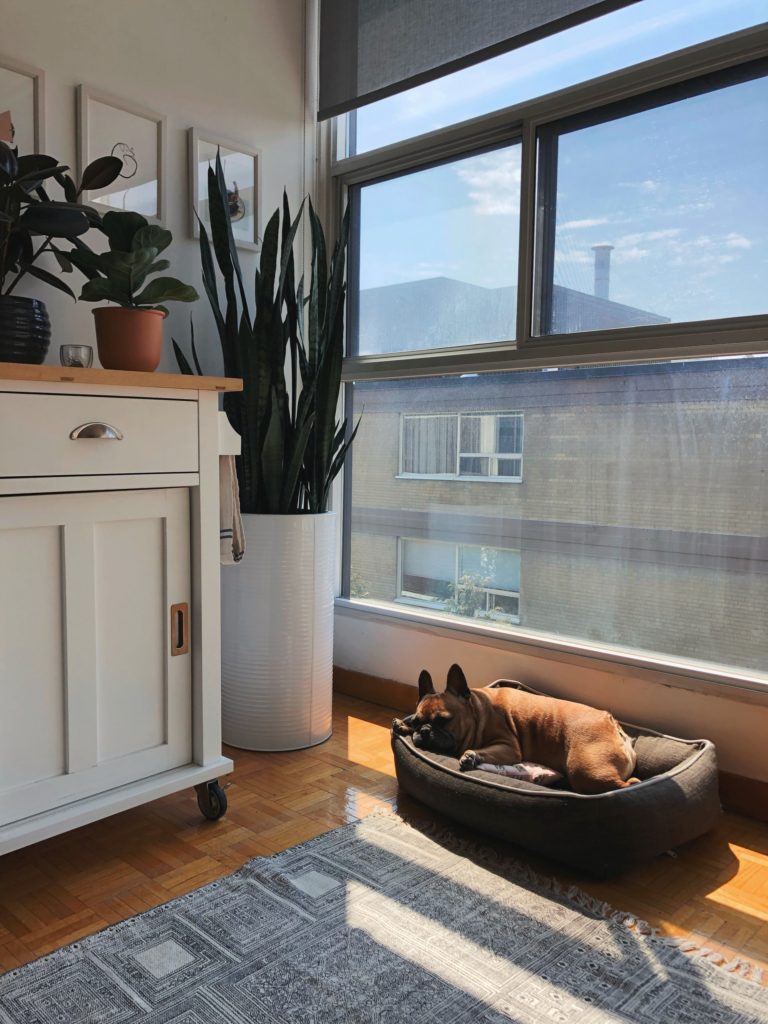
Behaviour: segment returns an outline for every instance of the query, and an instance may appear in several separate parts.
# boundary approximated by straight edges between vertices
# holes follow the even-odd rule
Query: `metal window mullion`
[[[352,515],[353,462],[355,445],[351,444],[344,463],[342,477],[342,520],[341,543],[341,593],[343,597],[351,598],[351,549]],[[354,398],[353,393],[354,385],[351,381],[343,385],[343,394],[344,410],[352,412]],[[352,416],[348,415],[348,431],[351,427]]]
[[[522,134],[520,205],[518,250],[517,313],[515,337],[518,348],[524,348],[531,338],[535,303],[534,280],[536,206],[536,176],[537,152],[536,129],[531,121],[524,123]]]

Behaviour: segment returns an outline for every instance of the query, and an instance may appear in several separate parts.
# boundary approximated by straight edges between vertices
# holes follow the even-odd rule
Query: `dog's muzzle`
[[[413,734],[413,742],[415,746],[431,752],[447,754],[454,754],[456,750],[456,742],[451,734],[445,729],[430,723],[425,724]]]

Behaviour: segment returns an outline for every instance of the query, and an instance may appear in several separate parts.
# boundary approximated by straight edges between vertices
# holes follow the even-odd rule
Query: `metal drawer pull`
[[[109,439],[122,440],[123,436],[122,432],[116,428],[106,423],[100,422],[89,422],[79,426],[72,430],[69,436],[72,440],[81,439]]]

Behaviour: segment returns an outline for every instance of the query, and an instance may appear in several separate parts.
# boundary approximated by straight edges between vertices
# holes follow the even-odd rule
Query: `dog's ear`
[[[426,670],[422,670],[419,676],[418,682],[419,700],[422,700],[426,695],[435,693],[435,691],[430,673]]]
[[[458,664],[453,664],[449,670],[447,678],[447,691],[458,697],[468,699],[470,694],[468,684],[464,674],[461,668]]]

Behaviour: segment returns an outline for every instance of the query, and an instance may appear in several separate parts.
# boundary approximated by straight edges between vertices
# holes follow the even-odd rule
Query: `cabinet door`
[[[189,491],[176,489],[13,497],[0,498],[0,825],[23,818],[190,762],[191,758],[191,658],[187,636],[179,634],[190,627],[172,607],[190,601]]]

